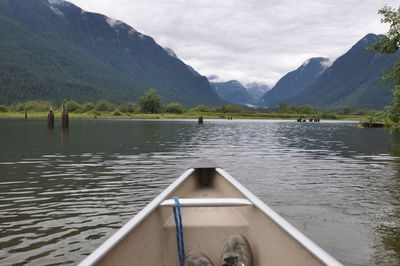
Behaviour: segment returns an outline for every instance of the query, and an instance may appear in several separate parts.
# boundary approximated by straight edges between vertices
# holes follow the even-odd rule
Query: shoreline
[[[120,115],[105,112],[103,113],[69,113],[69,118],[72,119],[198,119],[199,116],[203,116],[206,119],[217,119],[228,120],[228,118],[237,119],[249,119],[247,120],[258,119],[265,120],[269,119],[296,120],[301,116],[307,120],[312,117],[318,117],[317,114],[293,114],[271,113],[251,113],[247,114],[241,113],[198,113],[170,114],[172,113],[149,114],[139,113],[135,114],[125,113],[120,113]],[[336,118],[321,118],[321,120],[342,120],[359,121],[366,120],[367,116],[347,115],[336,115]],[[25,119],[25,112],[0,112],[0,119]],[[27,119],[47,119],[48,112],[28,112]],[[55,112],[55,119],[61,119],[61,112]]]

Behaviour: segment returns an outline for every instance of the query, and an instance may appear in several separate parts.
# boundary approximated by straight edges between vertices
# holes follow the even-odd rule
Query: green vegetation
[[[95,104],[91,102],[86,102],[80,106],[77,110],[77,112],[82,113],[83,113],[87,112],[92,111],[96,108]]]
[[[128,103],[124,104],[121,104],[119,107],[119,111],[125,113],[137,113],[139,111],[139,107],[138,104],[134,103]]]
[[[297,106],[290,106],[284,103],[279,104],[279,107],[275,109],[250,109],[241,107],[234,105],[226,105],[212,108],[201,105],[191,109],[186,109],[183,105],[176,103],[162,104],[163,100],[161,96],[157,95],[156,90],[150,89],[141,97],[139,103],[132,102],[128,103],[124,103],[117,106],[105,100],[102,100],[96,103],[88,102],[82,103],[72,100],[67,101],[64,105],[69,112],[71,118],[196,118],[201,115],[207,118],[225,119],[229,118],[240,119],[291,119],[295,120],[301,117],[304,118],[338,119],[357,120],[366,119],[367,115],[372,116],[376,115],[374,111],[364,109],[351,111],[350,107],[336,112],[330,110],[315,110],[311,105]],[[60,117],[60,113],[61,107],[46,101],[30,101],[25,103],[20,103],[10,106],[0,105],[0,118],[20,118],[24,117],[26,107],[28,111],[28,117],[33,118],[46,118],[48,111],[51,107],[55,112],[56,117]]]
[[[144,95],[139,98],[139,102],[140,110],[144,113],[160,113],[162,110],[162,100],[161,96],[157,95],[157,91],[154,89],[150,89],[146,91]]]
[[[73,112],[79,109],[80,107],[79,103],[75,102],[77,101],[71,100],[69,101],[68,101],[64,104],[65,108],[71,112]]]
[[[296,106],[289,106],[288,104],[284,103],[278,103],[278,106],[277,111],[283,113],[291,113],[310,114],[314,114],[315,112],[314,108],[310,105]]]
[[[381,23],[390,23],[390,29],[382,39],[371,46],[370,49],[371,49],[377,52],[384,53],[397,53],[400,49],[400,6],[397,10],[388,6],[384,6],[378,13],[382,15]],[[400,58],[393,66],[391,70],[382,78],[384,82],[393,82],[393,100],[390,104],[386,106],[384,112],[378,113],[371,117],[371,119],[379,119],[384,120],[395,128],[400,128]]]
[[[96,111],[103,112],[108,112],[106,111],[110,112],[114,110],[115,110],[115,106],[111,103],[105,100],[101,100],[103,101],[99,101],[96,105]]]
[[[9,110],[7,106],[1,105],[0,106],[0,112],[8,112]]]
[[[185,111],[185,109],[181,104],[177,103],[171,103],[165,106],[165,111],[166,113],[183,114]]]

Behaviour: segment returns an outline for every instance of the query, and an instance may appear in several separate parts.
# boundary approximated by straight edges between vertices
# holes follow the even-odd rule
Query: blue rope
[[[176,237],[177,243],[178,257],[180,266],[184,266],[185,254],[184,244],[183,227],[181,212],[181,210],[179,200],[177,197],[174,197],[175,205],[173,208],[175,224],[176,226]]]

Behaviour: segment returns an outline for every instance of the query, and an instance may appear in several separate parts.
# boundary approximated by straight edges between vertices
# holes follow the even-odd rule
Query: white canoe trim
[[[216,171],[237,189],[245,196],[246,196],[251,205],[255,206],[277,224],[281,228],[285,231],[294,239],[298,242],[307,250],[322,262],[327,265],[338,266],[343,265],[332,257],[294,227],[290,224],[274,211],[243,186],[234,178],[221,168],[215,168]],[[126,236],[158,207],[165,201],[168,195],[172,192],[196,170],[192,168],[186,171],[135,216],[101,245],[93,252],[81,262],[77,266],[89,266],[94,265],[98,262],[122,240]]]
[[[327,265],[338,266],[343,265],[327,253],[307,237],[299,231],[289,223],[273,210],[264,203],[248,190],[229,174],[221,168],[216,168],[216,171],[235,187],[248,198],[251,203],[270,218],[272,220],[281,228],[285,231],[305,248],[316,257],[323,263]]]
[[[230,207],[247,206],[251,206],[253,205],[249,200],[241,198],[179,198],[179,203],[180,207]],[[159,206],[173,207],[176,205],[174,200],[173,199],[169,199],[164,201]]]
[[[79,262],[78,266],[89,266],[94,265],[98,262],[110,251],[127,235],[138,225],[145,219],[166,199],[168,195],[172,192],[184,181],[196,170],[192,168],[185,172],[153,200],[136,215],[130,220],[121,228],[115,233],[93,252],[80,263]]]

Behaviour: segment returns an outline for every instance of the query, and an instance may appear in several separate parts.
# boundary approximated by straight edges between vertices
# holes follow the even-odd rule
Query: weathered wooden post
[[[68,111],[65,107],[63,102],[62,109],[62,128],[64,129],[68,129],[69,127],[69,116]]]
[[[25,103],[25,119],[27,119],[27,107]]]
[[[198,120],[198,124],[203,124],[203,116],[199,116]]]
[[[48,115],[48,120],[47,118],[48,125],[48,129],[54,129],[54,111],[51,109],[50,108]]]

